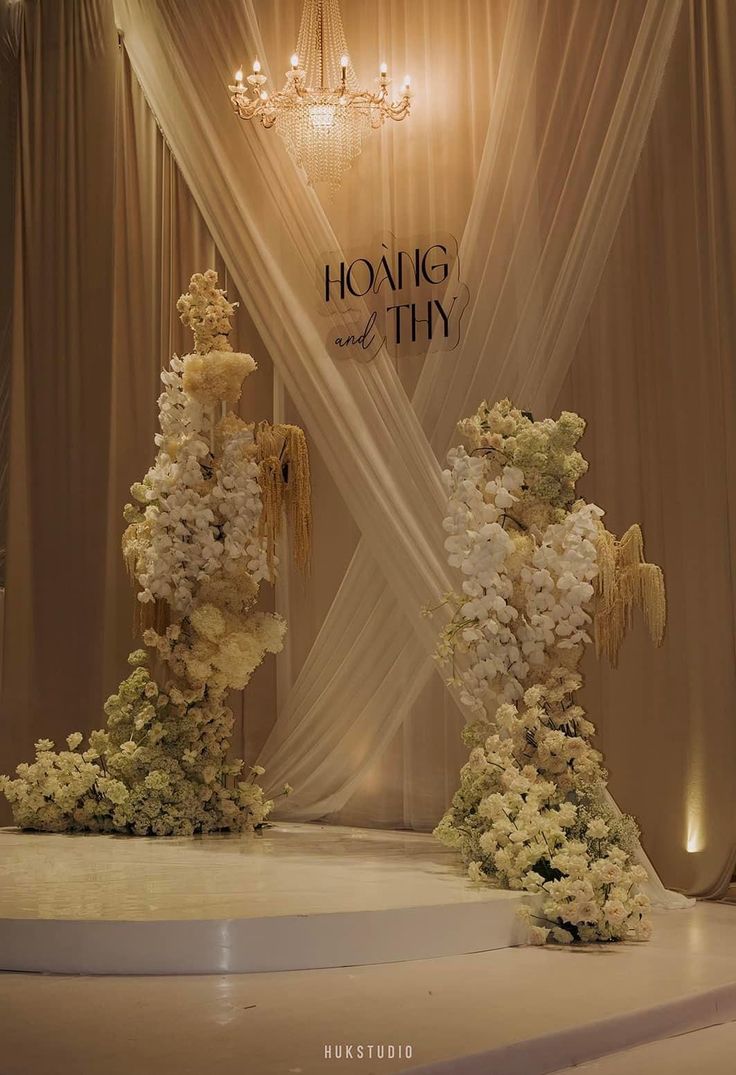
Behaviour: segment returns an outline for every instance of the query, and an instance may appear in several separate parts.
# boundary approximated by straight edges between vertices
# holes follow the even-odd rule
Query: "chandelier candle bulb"
[[[236,71],[235,76],[235,82],[239,89],[242,89],[243,78],[243,74],[242,67]]]
[[[256,58],[253,63],[252,69],[254,74],[259,74],[261,70],[261,65],[258,59]]]
[[[299,60],[298,56],[295,52],[291,57],[291,66],[292,70],[298,70]]]

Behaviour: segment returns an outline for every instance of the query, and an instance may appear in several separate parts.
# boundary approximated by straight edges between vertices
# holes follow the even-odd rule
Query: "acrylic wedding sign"
[[[406,239],[387,233],[359,246],[343,251],[327,251],[318,261],[316,275],[320,313],[328,319],[325,341],[329,352],[335,358],[370,362],[382,347],[394,358],[424,355],[430,350],[453,351],[461,340],[463,314],[468,304],[469,290],[461,279],[457,239],[447,232]]]

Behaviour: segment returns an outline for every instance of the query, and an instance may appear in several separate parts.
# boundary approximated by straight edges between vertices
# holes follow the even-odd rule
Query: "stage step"
[[[4,878],[0,899],[0,969],[80,974],[209,974],[298,970],[386,963],[501,949],[518,943],[522,932],[516,913],[523,896],[470,883],[453,854],[427,835],[310,824],[276,824],[261,835],[155,839],[84,835],[27,834],[11,829],[0,830],[0,869]]]

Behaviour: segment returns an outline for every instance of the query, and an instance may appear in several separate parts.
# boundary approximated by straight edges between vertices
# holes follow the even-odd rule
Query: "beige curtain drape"
[[[6,4],[0,7],[0,158],[5,164],[0,170],[0,246],[8,273],[7,282],[0,297],[0,591],[4,591],[6,551],[9,468],[10,404],[10,384],[13,294],[12,261],[14,192],[14,151],[16,131],[18,75],[18,37],[20,25],[20,12],[18,6]],[[2,638],[2,606],[0,602],[0,643]]]
[[[115,29],[103,3],[20,4],[15,177],[14,304],[11,379],[12,392],[8,510],[6,631],[2,691],[2,769],[28,755],[35,738],[81,720],[99,706],[103,689],[101,611],[104,588],[105,516],[102,510],[107,479],[106,437],[109,418],[110,364],[109,358],[113,292],[111,260],[115,69],[109,57],[116,48]]]
[[[592,466],[584,481],[585,493],[607,508],[610,525],[619,532],[635,520],[643,521],[648,557],[664,565],[668,591],[669,617],[665,647],[654,654],[639,631],[625,646],[617,672],[589,662],[587,701],[598,722],[615,797],[640,818],[647,849],[670,883],[692,892],[721,892],[733,873],[736,806],[736,694],[734,601],[736,423],[734,285],[736,225],[732,208],[736,181],[736,109],[733,92],[736,57],[736,7],[721,1],[685,6],[643,154],[606,268],[558,405],[575,408],[590,419],[584,445]]]
[[[314,457],[316,540],[314,575],[306,585],[286,571],[276,601],[290,619],[290,644],[277,672],[264,669],[246,694],[244,750],[253,758],[279,713],[264,754],[273,778],[298,784],[297,806],[355,823],[429,827],[454,789],[462,752],[456,706],[426,670],[431,634],[416,608],[444,586],[437,468],[457,418],[483,395],[511,391],[540,410],[573,405],[589,420],[587,495],[603,504],[619,530],[640,517],[669,580],[671,616],[666,648],[655,656],[638,636],[629,641],[619,673],[591,667],[587,698],[609,759],[616,799],[641,817],[646,846],[668,884],[709,892],[731,871],[734,836],[733,627],[728,485],[732,464],[732,231],[726,202],[734,180],[730,83],[736,51],[733,8],[724,0],[574,3],[515,0],[442,4],[401,0],[343,4],[353,65],[367,76],[384,57],[397,74],[410,69],[419,92],[411,121],[373,137],[332,203],[306,191],[277,137],[234,120],[223,88],[232,70],[258,52],[278,78],[298,25],[298,0],[263,5],[217,0],[218,18],[191,0],[116,0],[126,48],[118,50],[108,5],[87,0],[50,5],[26,0],[21,23],[13,404],[5,683],[2,700],[2,768],[28,754],[33,737],[96,725],[104,695],[117,681],[129,641],[130,595],[118,561],[119,511],[128,484],[149,464],[159,366],[182,341],[171,302],[201,260],[219,267],[247,306],[238,319],[241,342],[262,364],[243,413],[269,414],[273,381],[276,413],[305,423]],[[464,348],[455,353],[336,370],[322,348],[312,287],[318,253],[370,240],[379,231],[424,235],[436,227],[464,238],[464,271],[473,299]],[[53,146],[68,169],[41,169]],[[44,108],[51,90],[69,109]],[[68,211],[43,215],[54,199]],[[87,163],[93,144],[104,167]],[[46,296],[46,320],[32,316]]]
[[[736,50],[736,11],[727,2],[685,4],[636,175],[568,377],[552,410],[569,407],[585,415],[590,426],[583,445],[592,467],[583,484],[584,493],[608,509],[610,525],[620,532],[636,519],[643,521],[650,557],[665,565],[671,614],[665,648],[656,654],[638,629],[627,643],[617,672],[588,660],[586,701],[599,728],[615,798],[641,820],[645,846],[668,883],[695,894],[721,892],[734,871],[734,719],[734,541],[732,476],[734,464],[733,312],[734,227],[728,201],[736,181],[732,83]],[[436,804],[443,791],[425,777],[444,749],[451,772],[455,716],[435,713],[430,686],[426,704],[408,720],[341,816],[348,820],[364,818],[376,803],[392,799],[394,816]]]

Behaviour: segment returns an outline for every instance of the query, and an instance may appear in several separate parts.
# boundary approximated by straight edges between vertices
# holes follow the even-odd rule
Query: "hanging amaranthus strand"
[[[284,505],[288,512],[292,536],[292,554],[294,562],[301,571],[308,572],[311,554],[312,513],[311,506],[311,483],[308,450],[303,430],[296,425],[261,422],[256,427],[255,436],[260,466],[260,480],[263,509],[261,520],[261,531],[265,539],[269,567],[274,565],[276,553],[276,546],[281,529]]]
[[[599,523],[599,536],[596,543],[599,573],[595,583],[598,596],[594,618],[594,627],[596,654],[607,658],[612,667],[616,667],[620,648],[627,630],[631,626],[634,608],[641,607],[651,640],[658,645],[662,645],[666,622],[666,600],[664,578],[661,568],[644,560],[643,536],[639,524],[632,525],[619,540]]]

